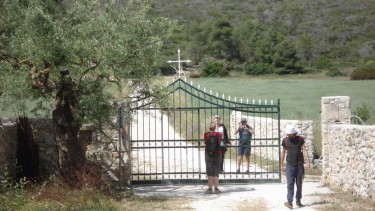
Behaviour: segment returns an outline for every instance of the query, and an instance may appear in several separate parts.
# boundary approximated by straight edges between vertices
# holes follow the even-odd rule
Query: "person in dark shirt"
[[[305,141],[302,137],[297,135],[297,131],[295,129],[291,124],[286,127],[286,132],[287,136],[282,141],[282,153],[281,157],[282,165],[282,171],[285,171],[286,175],[287,183],[287,199],[288,201],[283,204],[290,209],[293,209],[294,185],[295,183],[297,188],[295,199],[296,197],[296,206],[301,207],[305,206],[301,203],[302,193],[302,186],[304,175],[304,171],[305,157],[306,159],[306,167],[310,169],[310,163],[307,151],[305,145]],[[285,159],[287,164],[285,166]],[[286,160],[285,158],[286,154]]]
[[[204,193],[208,194],[217,193],[221,193],[221,189],[220,191],[218,187],[219,185],[219,175],[222,158],[223,153],[221,148],[219,147],[218,148],[218,156],[216,157],[209,157],[208,153],[206,148],[205,153],[206,171],[208,178],[208,190]],[[207,145],[208,140],[209,142],[210,137],[217,137],[218,145],[219,146],[222,141],[222,133],[220,132],[215,132],[216,124],[212,121],[209,126],[209,131],[204,133],[204,139],[206,147]],[[213,192],[213,191],[213,186],[215,190],[215,192]]]
[[[237,173],[240,173],[240,168],[242,163],[243,157],[243,155],[245,155],[246,161],[246,169],[247,169],[245,173],[249,173],[250,164],[251,144],[252,136],[256,135],[255,134],[253,128],[248,125],[247,123],[247,119],[245,118],[241,118],[241,122],[238,127],[235,133],[235,136],[238,132],[239,136],[239,139],[237,153]]]

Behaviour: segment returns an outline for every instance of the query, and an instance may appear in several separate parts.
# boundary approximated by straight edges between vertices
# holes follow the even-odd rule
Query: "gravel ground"
[[[191,208],[195,210],[201,210],[208,211],[213,210],[217,211],[232,210],[239,210],[239,207],[246,205],[253,207],[254,203],[259,209],[266,210],[290,210],[283,205],[286,200],[286,186],[285,181],[281,183],[257,184],[221,184],[220,188],[223,192],[219,194],[204,194],[207,187],[201,184],[195,185],[190,184],[182,185],[155,185],[151,186],[141,185],[134,186],[134,190],[136,194],[154,196],[173,198],[186,198],[187,203],[178,208]],[[304,183],[303,188],[303,194],[302,203],[306,205],[305,207],[299,208],[294,205],[296,210],[316,210],[317,207],[326,203],[321,194],[326,194],[331,193],[330,189],[326,187],[322,187],[317,179],[309,179],[307,178]]]
[[[186,199],[186,203],[175,209],[181,209],[183,208],[208,211],[213,210],[217,211],[234,210],[249,210],[240,208],[246,206],[251,207],[251,210],[290,210],[283,205],[286,200],[286,187],[285,180],[280,183],[256,184],[221,184],[219,188],[223,191],[219,194],[203,194],[208,186],[201,184],[161,185],[137,185],[133,188],[135,193],[141,195],[155,196],[173,198],[181,198]],[[165,115],[161,119],[161,114],[157,112],[152,115],[144,119],[144,113],[137,113],[138,126],[132,128],[132,138],[135,140],[140,139],[149,140],[162,139],[168,141],[169,136],[175,139],[180,139],[179,135],[175,133],[173,129],[168,123],[167,117]],[[294,207],[299,210],[314,210],[320,205],[326,203],[324,199],[320,194],[332,193],[327,187],[322,187],[319,182],[319,178],[312,179],[307,177],[304,183],[302,203],[307,206],[300,208]],[[165,159],[173,161],[182,158],[183,162],[178,161],[174,163],[186,163],[185,159],[190,160],[190,156],[172,156],[175,154],[168,151],[162,154],[160,149],[141,151],[132,155],[142,163],[144,159],[148,158],[148,168],[157,168],[160,164],[161,159]],[[136,168],[134,170],[144,172],[144,167],[133,164]],[[195,151],[197,152],[179,153],[177,154],[196,155],[203,152]],[[181,144],[189,145],[187,142],[183,142]],[[177,165],[172,168],[181,168]],[[145,133],[141,131],[149,131],[149,133]],[[164,154],[164,158],[160,157]],[[285,176],[281,179],[284,180]]]

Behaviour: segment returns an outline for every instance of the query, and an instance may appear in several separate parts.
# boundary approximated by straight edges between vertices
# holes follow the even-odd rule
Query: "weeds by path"
[[[358,211],[358,210],[365,211],[374,211],[375,209],[375,201],[370,199],[365,199],[355,196],[349,192],[345,192],[341,190],[334,188],[330,188],[333,192],[329,194],[317,194],[316,196],[320,197],[324,202],[323,205],[318,207],[319,210],[326,211],[340,211],[344,210],[349,211],[353,210]]]

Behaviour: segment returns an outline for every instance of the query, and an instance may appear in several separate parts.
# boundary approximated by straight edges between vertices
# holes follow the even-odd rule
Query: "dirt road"
[[[172,198],[181,198],[186,199],[186,203],[175,209],[187,209],[208,211],[243,210],[290,210],[283,205],[286,200],[286,186],[285,181],[281,183],[263,184],[221,184],[220,188],[223,192],[219,194],[203,194],[207,187],[201,184],[195,185],[188,184],[182,185],[173,185],[135,186],[134,190],[136,194]],[[323,205],[325,202],[323,195],[331,192],[329,188],[321,186],[318,179],[306,178],[303,187],[303,194],[302,203],[306,205],[305,207],[301,208],[295,207],[296,210],[315,210],[319,205]]]

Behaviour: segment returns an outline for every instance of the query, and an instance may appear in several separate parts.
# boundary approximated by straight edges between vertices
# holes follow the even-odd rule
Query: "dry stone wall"
[[[362,197],[375,199],[375,126],[349,125],[351,116],[350,105],[350,98],[346,96],[334,96],[332,97],[323,97],[321,103],[322,109],[321,118],[322,136],[323,168],[322,183],[333,186],[341,187],[343,190],[351,192]]]
[[[113,133],[107,138],[101,138],[96,136],[95,129],[92,125],[84,125],[79,132],[79,138],[83,147],[86,151],[86,157],[90,160],[100,163],[103,167],[104,173],[109,180],[118,180],[119,172],[119,164],[118,137],[118,133]],[[52,120],[50,119],[29,119],[32,130],[33,137],[35,142],[38,146],[39,155],[39,175],[44,177],[58,173],[58,154]],[[17,124],[8,120],[4,120],[0,125],[0,176],[3,176],[5,172],[5,167],[7,167],[7,172],[9,176],[16,176],[17,150]],[[124,177],[129,178],[130,171],[128,170],[130,161],[127,154],[125,154],[125,144],[123,144],[123,149],[121,152],[123,161],[128,161],[121,165],[121,176]],[[121,138],[125,142],[125,136]]]
[[[39,173],[42,177],[50,175],[55,174],[58,169],[58,155],[53,126],[52,119],[42,118],[40,119],[29,119],[32,130],[33,137],[35,142],[39,147]]]
[[[16,161],[17,141],[16,143],[17,137],[17,125],[7,119],[3,119],[0,123],[0,177],[5,176],[5,174],[9,175],[10,176],[15,176],[16,174]]]

